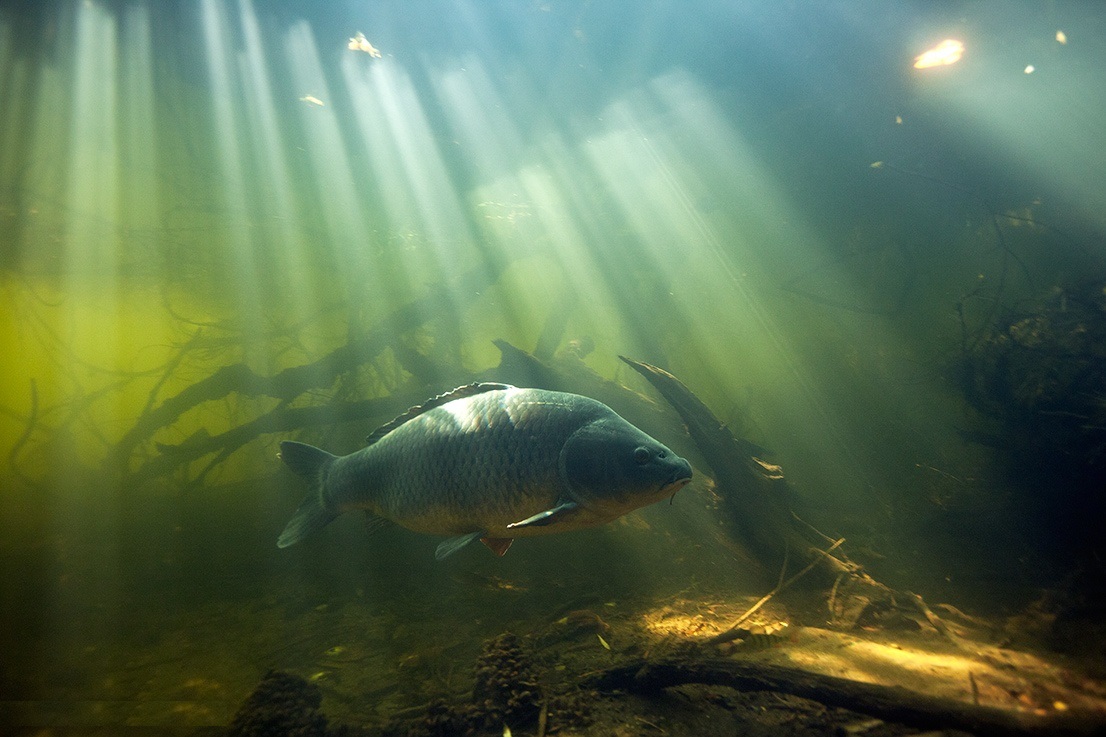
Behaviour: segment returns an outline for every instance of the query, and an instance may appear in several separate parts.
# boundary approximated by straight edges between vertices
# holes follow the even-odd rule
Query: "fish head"
[[[564,445],[560,459],[561,471],[572,499],[599,521],[608,521],[628,512],[671,496],[691,480],[692,470],[688,462],[665,446],[619,416],[615,415],[588,423],[575,432]]]

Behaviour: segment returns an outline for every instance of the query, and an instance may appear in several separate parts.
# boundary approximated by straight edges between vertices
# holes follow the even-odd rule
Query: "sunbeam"
[[[1106,497],[1106,176],[1106,3],[781,3],[768,0],[433,0],[9,0],[0,6],[0,475],[0,724],[22,733],[129,730],[399,734],[720,734],[943,730],[1098,733],[1106,722],[1102,677]],[[742,693],[744,672],[776,677],[768,693]],[[653,681],[680,699],[630,698]]]

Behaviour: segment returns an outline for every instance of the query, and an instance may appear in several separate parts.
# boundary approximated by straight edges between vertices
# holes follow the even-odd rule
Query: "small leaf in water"
[[[334,656],[339,655],[345,651],[344,646],[339,645],[331,648],[327,650],[325,654],[329,656]]]
[[[602,636],[597,634],[597,638],[602,646],[609,651],[611,650],[610,646],[606,640]]]
[[[512,733],[509,727],[505,724],[503,728],[503,737],[512,737]]]

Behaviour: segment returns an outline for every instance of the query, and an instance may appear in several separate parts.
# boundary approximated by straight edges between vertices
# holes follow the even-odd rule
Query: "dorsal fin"
[[[511,385],[488,382],[481,382],[462,386],[434,397],[419,405],[413,406],[405,412],[376,430],[366,438],[366,445],[372,444],[404,423],[421,414],[451,401],[472,396],[491,391],[515,388]]]

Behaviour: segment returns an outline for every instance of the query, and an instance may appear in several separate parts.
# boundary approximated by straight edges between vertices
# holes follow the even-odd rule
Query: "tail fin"
[[[280,548],[288,547],[332,521],[338,514],[324,506],[322,485],[326,471],[336,456],[313,446],[293,441],[283,441],[280,445],[280,457],[291,470],[312,482],[315,486],[298,508],[280,536],[277,543]]]

